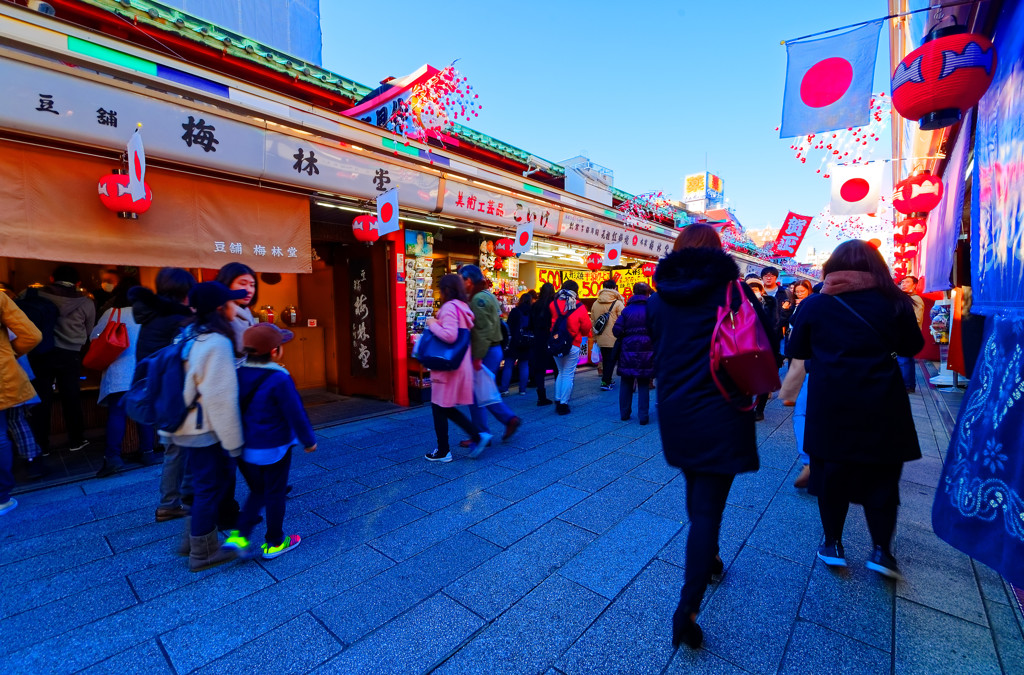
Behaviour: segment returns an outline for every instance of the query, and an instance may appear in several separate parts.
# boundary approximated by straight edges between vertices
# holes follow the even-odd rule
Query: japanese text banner
[[[773,247],[776,256],[794,258],[798,250],[814,216],[804,216],[789,212],[786,217]]]

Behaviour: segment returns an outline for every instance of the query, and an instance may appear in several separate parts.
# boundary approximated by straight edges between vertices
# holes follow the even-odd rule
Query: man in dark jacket
[[[766,316],[771,318],[774,323],[774,317],[779,317],[778,304],[776,298],[766,293],[763,282],[756,274],[749,274],[744,278],[747,284],[760,302]],[[756,401],[755,410],[755,421],[764,421],[764,411],[771,396],[767,393],[758,396]],[[781,353],[776,353],[776,359],[780,368],[783,360]]]
[[[630,419],[633,393],[635,386],[638,396],[638,419],[641,426],[649,423],[650,384],[654,374],[654,349],[647,325],[647,306],[651,290],[648,284],[640,282],[633,286],[633,294],[613,327],[613,334],[620,342],[620,353],[618,361],[618,370],[621,380],[619,399],[621,420],[626,421]]]
[[[771,265],[762,269],[761,278],[765,291],[765,295],[772,297],[775,301],[774,313],[771,317],[780,340],[780,346],[783,341],[785,327],[789,325],[791,316],[795,306],[795,302],[789,291],[778,283],[779,270]]]

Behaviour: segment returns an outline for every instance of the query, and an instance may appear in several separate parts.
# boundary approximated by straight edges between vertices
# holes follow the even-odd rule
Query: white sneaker
[[[484,451],[494,436],[489,433],[480,433],[480,441],[472,447],[468,455],[469,458],[476,458]]]
[[[433,452],[424,456],[426,460],[434,462],[438,462],[443,463],[451,462],[453,458],[450,451],[442,455],[435,448]]]
[[[3,515],[16,508],[18,504],[17,500],[12,497],[8,501],[4,503],[0,503],[0,515]]]
[[[68,451],[73,452],[79,451],[85,448],[89,445],[89,440],[84,440],[79,443],[70,447]]]

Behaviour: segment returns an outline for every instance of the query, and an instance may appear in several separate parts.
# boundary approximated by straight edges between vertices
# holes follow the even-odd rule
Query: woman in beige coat
[[[16,359],[34,348],[41,340],[41,332],[5,293],[0,293],[0,516],[17,507],[17,501],[9,495],[14,485],[12,470],[12,447],[6,432],[7,426],[7,410],[31,399],[35,396],[34,388]],[[8,337],[8,329],[16,336],[12,342]]]

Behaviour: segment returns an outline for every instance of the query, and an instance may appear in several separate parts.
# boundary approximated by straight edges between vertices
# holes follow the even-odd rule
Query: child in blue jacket
[[[249,487],[249,495],[239,515],[238,530],[231,532],[224,545],[245,551],[249,546],[248,539],[258,521],[261,508],[266,509],[266,533],[261,555],[266,559],[274,558],[296,547],[302,539],[298,534],[284,536],[283,523],[292,449],[300,445],[309,453],[318,448],[313,430],[291,376],[285,368],[277,363],[283,356],[283,345],[294,337],[293,333],[268,323],[262,323],[246,329],[242,337],[247,360],[237,371],[245,444],[238,466]]]

